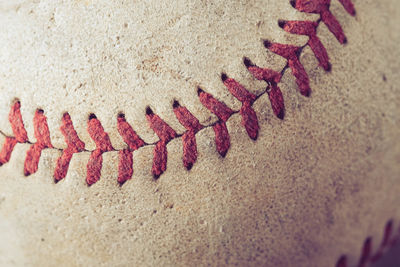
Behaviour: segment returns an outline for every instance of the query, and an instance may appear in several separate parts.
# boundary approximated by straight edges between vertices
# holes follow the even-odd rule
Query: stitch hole
[[[204,92],[199,86],[197,89],[197,93],[199,97],[201,94],[201,93],[205,93]]]
[[[221,79],[224,83],[228,78],[228,76],[224,73],[222,73],[221,75]]]
[[[42,114],[44,114],[44,110],[42,109],[37,109],[37,111],[36,109],[37,113]]]
[[[117,116],[119,118],[125,119],[125,114],[121,112],[119,112]]]
[[[146,115],[153,115],[154,113],[150,107],[148,107],[150,106],[146,107]]]
[[[253,67],[254,65],[249,58],[245,57],[243,58],[243,62],[246,67],[246,68]]]
[[[189,172],[192,168],[193,167],[193,163],[188,163],[186,167],[186,168]]]
[[[290,3],[293,8],[296,8],[296,0],[291,0]]]
[[[268,49],[269,49],[272,44],[269,40],[264,40],[263,43],[264,47]]]
[[[13,106],[16,104],[20,105],[21,103],[19,99],[18,98],[14,98],[16,99],[13,99],[11,103],[12,103],[12,107]]]
[[[93,119],[97,119],[96,115],[92,113],[91,113],[88,118],[89,121]]]
[[[326,72],[331,72],[332,70],[332,65],[329,61],[328,63],[328,66],[326,70]]]
[[[286,20],[278,20],[278,26],[283,29],[287,22]]]
[[[174,100],[173,105],[172,105],[174,109],[181,107],[180,106],[179,102],[176,100]]]

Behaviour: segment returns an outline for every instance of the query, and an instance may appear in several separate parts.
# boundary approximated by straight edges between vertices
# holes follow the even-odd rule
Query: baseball
[[[0,0],[0,266],[187,266],[362,267],[377,263],[400,236],[400,3],[396,0],[260,0],[238,1],[179,0],[175,1],[71,0]]]

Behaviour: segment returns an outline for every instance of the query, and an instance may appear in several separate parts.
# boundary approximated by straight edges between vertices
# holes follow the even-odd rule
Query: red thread
[[[133,162],[133,155],[132,151],[128,149],[124,149],[124,150],[119,151],[119,155],[118,176],[118,181],[120,185],[124,184],[127,180],[131,179],[133,174],[133,166],[132,168]]]
[[[317,36],[316,29],[319,23],[311,21],[280,21],[280,26],[286,31],[293,34],[301,35],[305,35],[309,37],[308,45],[309,45],[320,64],[326,71],[331,71],[331,65],[329,62],[329,57],[325,48]]]
[[[297,84],[301,94],[308,97],[310,94],[311,90],[310,88],[308,75],[306,71],[300,61],[298,57],[301,47],[290,45],[281,44],[275,43],[271,43],[265,40],[264,44],[266,48],[275,53],[287,59],[288,65],[292,71],[292,73],[296,79],[296,84]]]
[[[154,154],[152,170],[153,175],[155,179],[159,178],[161,174],[165,172],[167,167],[167,150],[165,141],[161,140],[160,141],[156,143],[156,145],[154,149]]]
[[[153,162],[152,171],[154,178],[158,178],[161,174],[165,172],[167,167],[167,149],[166,144],[171,140],[177,136],[176,132],[166,123],[158,116],[154,114],[152,110],[148,107],[146,110],[146,117],[150,125],[150,128],[157,134],[160,139],[156,144],[154,151],[154,155]]]
[[[88,132],[90,136],[96,144],[96,148],[91,154],[87,166],[87,176],[86,181],[89,186],[95,183],[99,180],[101,175],[102,161],[102,153],[113,150],[113,148],[108,135],[104,130],[100,122],[94,114],[91,114],[89,118],[88,125]]]
[[[390,245],[390,239],[392,234],[393,226],[393,221],[389,221],[386,225],[385,228],[383,238],[380,246],[376,254],[371,258],[371,262],[374,262],[381,258],[383,254],[385,249]]]
[[[218,117],[221,121],[226,122],[229,118],[234,112],[233,110],[232,110],[225,104],[217,100],[212,96],[201,89],[199,87],[198,92],[199,98],[201,103],[210,111]]]
[[[129,124],[126,120],[124,114],[119,114],[117,121],[117,125],[118,131],[127,145],[128,145],[128,149],[126,149],[119,151],[118,179],[118,181],[121,185],[128,180],[132,178],[133,172],[133,153],[131,153],[146,144],[137,134]]]
[[[223,157],[225,157],[230,147],[230,137],[226,126],[226,122],[221,121],[217,123],[213,126],[213,128],[215,133],[215,137],[216,147],[219,154]]]
[[[218,121],[213,124],[204,126],[200,124],[197,118],[185,107],[181,107],[176,100],[173,105],[174,112],[178,120],[187,130],[183,135],[179,135],[149,108],[146,111],[146,116],[150,126],[160,139],[155,145],[152,172],[154,177],[158,177],[167,169],[167,144],[170,140],[182,136],[183,148],[183,164],[188,169],[192,168],[198,157],[195,134],[205,127],[214,127],[216,147],[219,154],[224,157],[230,148],[230,137],[226,124],[227,120],[235,113],[240,113],[243,124],[250,138],[256,140],[259,132],[258,118],[252,106],[255,100],[264,93],[268,93],[273,112],[278,118],[283,119],[285,110],[282,92],[278,85],[285,70],[289,67],[295,77],[300,92],[307,97],[310,93],[309,76],[298,58],[303,48],[307,45],[312,49],[321,66],[326,70],[330,70],[329,58],[325,48],[316,34],[316,30],[320,22],[324,22],[341,43],[346,42],[346,38],[339,23],[329,10],[330,6],[330,0],[291,0],[292,6],[302,12],[321,14],[318,21],[280,21],[279,25],[286,31],[293,34],[305,35],[309,37],[309,41],[305,46],[299,47],[287,44],[264,42],[265,48],[287,59],[287,65],[279,72],[270,69],[257,67],[248,59],[244,58],[244,64],[255,79],[264,80],[267,84],[266,91],[257,96],[248,91],[242,84],[222,73],[221,79],[232,95],[242,103],[240,111],[234,111],[225,104],[199,88],[198,93],[200,101],[208,110],[218,117]],[[123,114],[119,114],[117,124],[118,131],[128,147],[119,151],[118,182],[122,184],[133,176],[133,152],[143,146],[152,144],[147,144],[141,139],[127,122]],[[92,152],[87,165],[87,184],[91,185],[100,179],[103,153],[114,150],[108,135],[95,115],[90,115],[88,125],[89,134],[96,144],[96,149]],[[84,151],[85,144],[81,141],[73,127],[71,119],[67,113],[62,117],[62,125],[60,129],[65,138],[67,145],[57,163],[54,174],[55,182],[65,178],[73,154]],[[36,172],[42,149],[52,148],[46,118],[41,111],[37,111],[34,118],[34,129],[37,142],[31,146],[27,153],[24,170],[26,175]],[[12,151],[17,143],[29,143],[26,131],[24,127],[20,110],[20,102],[16,101],[12,106],[9,117],[14,136],[7,137],[0,153],[0,165],[9,161]],[[339,0],[349,14],[355,15],[355,10],[351,0]]]
[[[256,79],[260,80],[264,80],[268,85],[269,90],[267,90],[272,108],[274,113],[278,118],[283,119],[285,112],[284,101],[282,93],[280,89],[277,84],[281,81],[281,74],[275,71],[268,69],[259,67],[253,64],[249,59],[245,58],[244,63],[249,71]]]
[[[9,121],[16,140],[17,140],[18,143],[23,143],[27,142],[28,139],[26,130],[25,130],[22,118],[21,111],[20,112],[21,105],[19,101],[17,101],[12,107],[9,114]]]
[[[339,0],[339,1],[350,15],[355,16],[356,14],[356,13],[353,3],[352,4],[351,0]]]
[[[284,117],[285,112],[284,101],[282,93],[280,89],[276,84],[272,83],[268,92],[270,101],[271,102],[271,106],[275,115],[280,119],[283,119]]]
[[[34,135],[37,140],[37,142],[31,146],[27,152],[25,161],[24,166],[24,172],[25,176],[35,173],[37,171],[40,158],[42,150],[48,148],[53,148],[50,139],[50,135],[46,117],[45,116],[43,110],[36,110],[33,121],[34,129]]]
[[[293,7],[302,12],[320,14],[321,20],[325,23],[328,28],[335,36],[340,43],[343,44],[347,42],[347,39],[342,28],[340,24],[335,17],[329,10],[330,6],[331,0],[294,0],[291,2]],[[355,16],[355,11],[354,6],[350,0],[339,0],[349,14]]]
[[[9,116],[9,120],[12,130],[14,134],[14,137],[6,137],[5,142],[0,153],[0,166],[8,162],[9,162],[12,153],[14,148],[17,143],[25,143],[28,139],[26,130],[25,130],[20,109],[21,105],[19,101],[16,101],[12,106],[10,110]]]
[[[95,149],[91,154],[87,164],[87,176],[86,181],[89,186],[93,185],[95,183],[99,180],[101,175],[102,161],[103,161],[102,156],[102,151],[98,149]]]
[[[141,147],[145,144],[144,142],[137,134],[129,124],[126,120],[124,115],[120,114],[117,119],[117,128],[119,133],[122,137],[125,142],[128,146],[131,151],[135,151]]]
[[[258,80],[262,80],[268,83],[273,83],[278,84],[281,80],[281,74],[273,70],[265,68],[261,68],[255,65],[247,58],[244,58],[244,63],[247,68],[252,75]]]
[[[96,148],[91,154],[87,166],[87,184],[91,185],[100,179],[102,164],[102,153],[114,150],[108,135],[104,130],[99,120],[93,114],[89,116],[88,127],[89,134],[96,144]],[[221,156],[225,156],[230,146],[230,137],[225,123],[235,111],[199,88],[198,93],[201,103],[209,110],[218,117],[219,121],[213,125],[217,150]],[[167,168],[167,143],[178,136],[174,130],[148,108],[145,113],[150,126],[160,139],[155,145],[152,170],[154,177],[159,177]],[[133,176],[133,152],[146,144],[125,120],[121,114],[118,118],[118,131],[129,148],[119,151],[118,182],[122,184]],[[223,74],[222,80],[232,95],[242,102],[240,113],[242,117],[242,124],[251,138],[256,140],[259,129],[257,117],[252,106],[257,97],[244,88],[241,84]],[[197,159],[197,148],[195,134],[204,127],[199,122],[188,110],[175,102],[174,111],[178,120],[187,130],[182,136],[184,150],[183,161],[186,168],[190,169]],[[33,144],[27,152],[24,169],[25,176],[37,171],[39,160],[43,149],[52,148],[47,120],[42,110],[37,110],[34,117],[34,134],[37,142]],[[320,21],[282,21],[278,24],[286,31],[293,34],[305,35],[309,37],[308,44],[313,51],[321,66],[327,71],[331,68],[327,51],[315,33]],[[278,84],[286,67],[279,73],[273,70],[256,67],[246,57],[244,63],[249,71],[256,79],[265,81],[268,85],[267,91],[273,111],[279,118],[284,119],[284,100]],[[299,59],[299,54],[303,47],[274,43],[265,41],[263,45],[271,51],[287,59],[300,91],[304,96],[309,96],[310,90],[308,75]],[[56,182],[65,177],[73,154],[84,151],[85,144],[80,140],[73,126],[70,116],[66,112],[62,119],[62,125],[60,129],[65,138],[67,145],[57,163],[54,175]],[[341,44],[348,42],[338,21],[329,10],[330,6],[330,0],[291,0],[292,6],[301,12],[314,13],[320,14],[321,19]],[[14,137],[6,137],[0,155],[0,165],[4,164],[9,161],[12,151],[17,143],[29,143],[20,110],[20,102],[16,101],[12,107],[9,115],[9,119]],[[372,241],[371,237],[365,241],[359,263],[360,267],[371,261],[379,259],[387,247],[394,244],[400,235],[400,229],[398,236],[391,239],[393,222],[389,221],[385,228],[384,237],[376,254],[371,257]],[[354,16],[356,12],[354,6],[350,0],[339,0],[348,13]],[[347,258],[343,254],[338,261],[336,267],[347,267]]]
[[[369,260],[370,260],[372,249],[372,240],[369,236],[369,238],[367,238],[365,242],[363,247],[361,256],[359,262],[358,267],[365,267]]]
[[[197,159],[197,145],[196,141],[195,134],[203,128],[198,119],[192,114],[191,114],[187,108],[183,107],[176,101],[174,101],[173,108],[175,114],[180,123],[188,130],[182,135],[183,149],[183,163],[186,168],[190,170]]]
[[[80,140],[73,126],[73,124],[69,114],[65,113],[62,119],[62,126],[59,128],[64,137],[67,145],[67,148],[63,150],[61,157],[57,161],[56,167],[54,173],[54,178],[56,182],[57,182],[66,177],[68,170],[70,162],[74,153],[82,152],[85,148],[84,142]]]
[[[225,123],[234,112],[233,110],[232,110],[223,103],[217,100],[212,96],[199,88],[198,93],[201,103],[214,114],[220,119],[213,127],[215,133],[215,137],[216,147],[219,154],[223,157],[225,157],[230,147],[230,137]]]
[[[5,142],[0,153],[0,166],[8,162],[9,162],[12,152],[17,142],[16,138],[10,137],[6,137]]]
[[[347,257],[345,256],[341,256],[338,261],[336,265],[336,267],[347,267]]]
[[[226,74],[222,74],[221,78],[225,85],[233,96],[237,98],[241,103],[242,101],[242,106],[240,110],[240,113],[242,117],[242,124],[245,128],[248,134],[251,139],[256,140],[258,135],[259,127],[257,116],[252,106],[253,102],[255,101],[257,97],[244,88],[244,87],[233,79],[226,76]]]

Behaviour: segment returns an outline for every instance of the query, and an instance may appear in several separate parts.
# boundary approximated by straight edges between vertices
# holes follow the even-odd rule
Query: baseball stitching
[[[322,21],[341,44],[345,44],[347,39],[341,26],[334,15],[330,11],[330,0],[290,0],[291,5],[300,12],[319,14],[320,18],[315,21],[278,21],[279,26],[288,33],[309,36],[308,42],[303,46],[275,43],[266,40],[262,43],[270,51],[286,59],[287,63],[280,72],[254,65],[246,56],[242,62],[255,79],[267,82],[266,90],[258,95],[253,94],[238,82],[222,72],[221,79],[231,94],[241,102],[242,106],[240,110],[233,110],[202,89],[198,87],[198,96],[201,103],[212,113],[217,116],[218,121],[208,125],[201,125],[198,119],[185,107],[174,101],[172,108],[178,120],[187,131],[180,135],[148,107],[145,115],[151,128],[160,139],[155,143],[147,143],[140,138],[126,120],[124,114],[118,114],[117,121],[117,130],[128,147],[120,151],[113,148],[109,136],[104,130],[100,122],[94,114],[89,115],[87,131],[96,145],[95,150],[89,151],[85,149],[85,143],[80,140],[74,128],[70,115],[66,112],[62,117],[60,130],[65,139],[67,145],[66,149],[55,148],[51,143],[46,117],[43,110],[38,109],[33,118],[35,142],[31,142],[28,138],[20,110],[22,104],[18,101],[13,102],[9,115],[9,120],[14,136],[8,136],[0,132],[6,138],[0,153],[0,166],[9,162],[13,150],[17,143],[22,143],[31,145],[25,156],[24,169],[25,177],[37,172],[42,150],[47,149],[58,149],[62,154],[57,160],[54,176],[55,183],[66,177],[73,154],[81,152],[91,152],[90,158],[87,164],[87,174],[86,181],[89,186],[100,180],[102,164],[102,154],[109,151],[119,151],[118,181],[121,185],[133,177],[133,152],[145,146],[154,146],[152,172],[156,179],[166,171],[167,163],[167,143],[176,138],[181,138],[183,143],[183,165],[189,171],[197,160],[196,133],[206,128],[212,127],[215,134],[216,150],[224,158],[230,147],[230,137],[226,123],[233,114],[239,113],[242,118],[242,125],[246,130],[249,137],[254,140],[258,138],[259,126],[257,116],[252,106],[255,101],[264,94],[268,94],[273,112],[278,118],[283,119],[285,111],[283,95],[278,85],[285,71],[290,68],[295,79],[299,90],[302,95],[308,97],[311,92],[308,75],[299,58],[304,48],[310,47],[322,68],[326,71],[331,71],[331,66],[327,51],[317,35],[317,29]],[[394,236],[393,231],[393,222],[391,219],[386,225],[381,243],[376,253],[372,254],[372,238],[368,237],[364,242],[358,266],[363,267],[368,263],[377,261],[386,249],[394,245],[400,236],[400,228]],[[353,3],[349,0],[338,0],[352,17],[356,14]],[[347,258],[344,254],[337,262],[336,267],[348,267]]]
[[[135,132],[125,119],[124,114],[119,114],[117,128],[127,146],[124,150],[114,150],[108,135],[95,115],[91,114],[88,121],[88,133],[96,145],[96,149],[92,151],[87,166],[87,174],[86,181],[89,186],[100,180],[102,164],[102,154],[109,151],[119,151],[118,182],[122,184],[133,177],[133,152],[144,146],[154,145],[152,173],[156,179],[166,170],[168,154],[166,144],[176,138],[182,138],[183,146],[183,164],[189,171],[197,159],[196,133],[205,128],[212,127],[215,133],[216,150],[224,158],[230,147],[230,137],[226,123],[233,114],[240,113],[242,119],[242,123],[251,139],[256,140],[258,135],[259,127],[257,116],[252,106],[255,100],[267,93],[269,97],[274,114],[280,119],[284,119],[284,101],[281,90],[278,85],[284,72],[290,67],[300,92],[303,96],[309,96],[311,92],[308,75],[299,59],[302,50],[307,46],[311,48],[321,67],[328,71],[332,69],[326,49],[316,34],[319,24],[323,21],[341,44],[346,43],[347,39],[338,21],[330,11],[330,0],[292,0],[291,5],[300,12],[320,14],[320,18],[316,21],[278,21],[279,26],[288,33],[308,36],[309,40],[305,45],[300,47],[292,45],[275,43],[265,40],[263,45],[272,52],[281,56],[287,60],[286,66],[279,72],[270,69],[257,67],[246,57],[243,61],[245,66],[255,79],[265,81],[267,85],[266,90],[258,95],[254,95],[235,80],[223,73],[220,78],[231,94],[241,102],[243,107],[238,111],[233,110],[202,89],[198,87],[198,96],[201,103],[218,118],[218,122],[208,125],[201,125],[198,120],[187,108],[182,107],[176,100],[173,105],[174,112],[178,120],[187,130],[183,135],[178,134],[165,122],[148,107],[145,115],[152,130],[158,135],[159,139],[155,144],[146,143]],[[54,173],[55,183],[66,177],[70,161],[73,154],[85,151],[85,145],[78,137],[68,113],[64,113],[60,130],[64,137],[67,145],[66,149],[55,148],[51,143],[49,130],[43,110],[37,110],[33,118],[35,143],[29,140],[24,126],[20,110],[21,103],[17,100],[11,107],[9,119],[14,136],[5,136],[6,140],[0,153],[0,165],[7,163],[10,159],[13,149],[17,143],[25,143],[31,145],[27,152],[24,165],[24,174],[27,176],[37,171],[42,149],[57,149],[63,153],[58,159]],[[351,0],[339,0],[349,15],[355,16],[355,10]]]

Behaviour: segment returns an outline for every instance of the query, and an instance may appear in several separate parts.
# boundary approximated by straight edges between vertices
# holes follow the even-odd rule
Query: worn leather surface
[[[400,217],[400,98],[398,82],[400,78],[400,4],[395,0],[373,1],[353,0],[358,15],[353,17],[346,13],[338,1],[332,1],[331,10],[340,22],[349,42],[341,46],[323,23],[318,28],[318,35],[328,51],[333,70],[327,74],[320,66],[308,46],[302,52],[300,58],[309,75],[312,92],[310,99],[300,95],[290,68],[285,71],[280,86],[285,100],[286,114],[284,121],[274,117],[266,93],[253,104],[259,120],[260,130],[257,141],[251,140],[242,126],[240,114],[233,115],[227,123],[232,145],[224,159],[216,151],[213,128],[208,127],[197,133],[198,159],[189,172],[182,165],[182,140],[177,138],[168,143],[168,163],[166,172],[156,181],[151,174],[154,145],[148,145],[134,152],[133,177],[121,187],[118,183],[118,151],[104,152],[100,181],[89,187],[86,183],[86,165],[95,144],[87,132],[88,115],[94,112],[117,150],[127,147],[117,130],[117,114],[124,111],[128,122],[148,144],[158,140],[144,116],[147,105],[180,134],[185,131],[173,114],[172,103],[177,100],[197,117],[202,124],[209,125],[218,120],[198,101],[197,90],[198,85],[236,111],[241,105],[227,90],[221,81],[221,72],[225,72],[255,94],[264,92],[266,84],[253,78],[243,64],[243,56],[249,57],[256,65],[280,71],[286,63],[285,59],[268,51],[262,44],[262,39],[304,46],[308,38],[286,33],[278,26],[278,20],[317,20],[319,16],[299,12],[286,1],[271,0],[237,1],[92,1],[1,1],[0,9],[0,141],[13,134],[7,117],[14,99],[20,99],[23,120],[31,143],[35,142],[32,120],[36,109],[44,109],[54,149],[43,149],[37,173],[24,177],[24,159],[30,144],[16,144],[10,162],[0,167],[0,263],[4,265],[55,266],[124,266],[128,265],[151,266],[224,265],[257,266],[334,266],[341,255],[348,255],[349,267],[357,264],[364,240],[371,236],[375,251],[382,238],[385,225],[392,218],[397,231]],[[62,116],[66,111],[70,114],[76,130],[88,151],[74,154],[66,178],[55,185],[53,175],[56,161],[66,144],[59,129]]]

